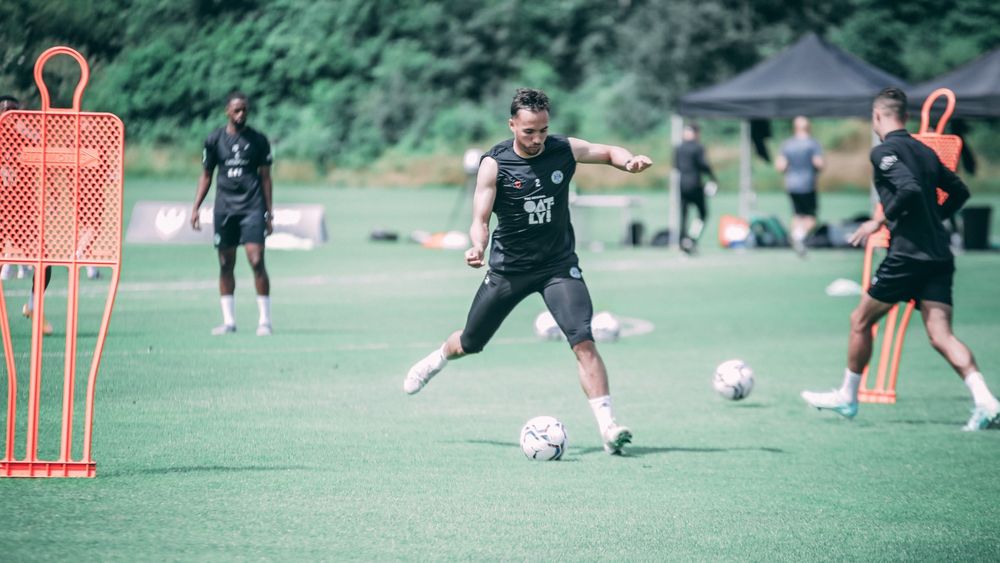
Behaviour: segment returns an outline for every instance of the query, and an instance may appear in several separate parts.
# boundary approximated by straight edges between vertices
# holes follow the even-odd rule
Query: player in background
[[[199,209],[211,186],[213,170],[218,166],[218,177],[214,210],[214,244],[217,249],[220,267],[220,299],[224,323],[211,331],[213,335],[233,334],[236,330],[234,297],[235,285],[234,270],[237,246],[243,245],[254,276],[259,314],[257,336],[267,336],[272,334],[270,310],[270,284],[264,261],[265,237],[273,231],[272,181],[270,174],[272,159],[270,144],[264,135],[247,125],[249,107],[247,95],[236,91],[226,98],[227,125],[212,132],[206,139],[203,152],[203,166],[191,215],[192,229],[201,230]]]
[[[0,179],[3,183],[4,199],[12,197],[8,192],[16,180],[17,169],[13,162],[7,162],[8,158],[5,154],[0,173]],[[20,109],[20,103],[18,99],[9,95],[0,96],[0,114]],[[27,301],[22,308],[23,317],[30,319],[34,314],[35,280],[32,276],[32,288]],[[51,335],[54,331],[52,326],[46,319],[42,319],[42,334]],[[11,265],[5,264],[0,273],[0,278],[6,280],[11,278]],[[44,271],[44,289],[49,286],[52,274],[51,266],[47,266]],[[17,265],[17,278],[24,278],[26,268],[22,265]]]
[[[676,149],[674,155],[674,166],[678,170],[681,201],[680,249],[686,253],[693,254],[697,249],[697,244],[703,231],[707,216],[706,195],[714,195],[717,190],[717,179],[706,158],[704,148],[700,141],[699,126],[694,123],[688,123],[683,127],[682,142]],[[691,233],[688,229],[688,214],[690,206],[694,206],[698,212],[698,218],[692,221]],[[705,174],[711,179],[708,183],[703,183],[702,179]]]
[[[450,361],[482,350],[514,307],[530,294],[539,293],[569,342],[577,360],[579,379],[598,424],[606,452],[620,455],[623,446],[631,441],[632,431],[615,421],[605,365],[595,345],[591,330],[592,302],[579,267],[568,204],[569,186],[578,163],[606,164],[631,173],[639,173],[653,164],[649,158],[616,146],[602,145],[564,136],[549,135],[549,100],[541,90],[519,89],[512,102],[509,125],[514,137],[496,145],[481,160],[474,197],[470,247],[465,254],[466,265],[477,269],[486,264],[484,253],[490,241],[489,269],[472,302],[464,329],[452,333],[440,347],[415,364],[404,379],[404,392],[417,394]],[[491,214],[496,214],[498,223],[490,239],[489,228]]]
[[[1000,402],[989,390],[970,350],[952,332],[952,283],[955,269],[948,234],[942,223],[962,206],[970,196],[968,189],[956,175],[942,164],[934,151],[906,132],[907,102],[905,93],[895,88],[887,88],[878,94],[873,103],[873,130],[884,142],[871,150],[875,186],[883,209],[860,226],[851,238],[851,244],[859,245],[886,224],[891,236],[888,252],[873,278],[869,289],[851,315],[847,368],[841,388],[825,393],[803,391],[802,398],[815,408],[832,410],[848,418],[856,416],[861,375],[872,354],[872,328],[896,302],[916,299],[931,344],[963,379],[972,395],[975,408],[963,430],[976,431],[1000,424]],[[938,187],[949,195],[942,205],[938,204],[936,191]]]
[[[784,142],[775,162],[776,169],[784,175],[785,186],[793,205],[793,215],[791,223],[791,243],[796,253],[804,257],[806,250],[805,241],[809,234],[815,229],[818,201],[816,186],[817,175],[825,165],[820,144],[811,135],[810,121],[805,116],[798,116],[793,121],[793,136]]]

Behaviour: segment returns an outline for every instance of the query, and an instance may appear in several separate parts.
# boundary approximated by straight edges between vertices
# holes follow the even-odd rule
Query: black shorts
[[[264,245],[266,225],[263,211],[243,214],[214,214],[214,227],[215,231],[214,244],[216,248],[227,248],[249,243]]]
[[[814,191],[805,193],[789,193],[793,207],[793,211],[795,215],[810,216],[816,217],[817,207],[817,193]]]
[[[926,261],[907,259],[889,255],[881,264],[873,277],[868,293],[873,298],[884,303],[893,303],[915,299],[918,305],[922,299],[952,305],[952,287],[955,268],[953,260],[939,261]]]
[[[579,268],[568,266],[555,272],[502,275],[493,271],[487,273],[473,300],[461,338],[461,346],[466,353],[476,353],[481,351],[496,332],[506,317],[524,298],[533,293],[540,293],[546,305],[571,346],[593,339],[591,324],[593,313],[592,301]]]

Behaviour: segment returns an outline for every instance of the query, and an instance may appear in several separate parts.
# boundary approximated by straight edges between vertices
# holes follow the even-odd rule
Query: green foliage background
[[[729,76],[778,51],[807,31],[816,31],[852,53],[912,82],[930,78],[1000,44],[1000,4],[992,0],[919,0],[901,3],[872,0],[788,1],[713,0],[674,2],[647,0],[559,0],[555,1],[297,0],[7,0],[0,31],[0,87],[38,105],[31,70],[39,52],[54,44],[69,44],[85,54],[93,67],[85,108],[113,111],[125,119],[131,143],[169,146],[195,152],[207,132],[220,122],[222,99],[234,88],[247,92],[255,103],[255,121],[264,124],[281,156],[310,160],[322,168],[360,165],[394,147],[417,153],[503,135],[505,108],[516,86],[543,87],[553,95],[562,132],[595,138],[634,138],[662,132],[670,107],[681,94]],[[54,65],[48,82],[62,103],[78,77],[72,65]],[[979,127],[977,150],[1000,155],[995,126]]]

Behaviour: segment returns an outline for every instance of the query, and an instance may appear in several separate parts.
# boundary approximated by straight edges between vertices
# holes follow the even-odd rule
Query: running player
[[[990,392],[971,352],[952,332],[952,282],[955,269],[947,232],[941,223],[962,206],[970,195],[964,183],[942,164],[935,152],[906,132],[907,104],[905,93],[895,88],[887,88],[878,94],[873,103],[873,130],[884,142],[871,150],[875,185],[883,207],[873,219],[862,224],[850,239],[852,244],[859,245],[886,224],[892,237],[886,257],[879,267],[868,291],[852,314],[848,351],[848,364],[841,388],[825,393],[803,391],[802,398],[815,408],[832,410],[848,418],[856,416],[861,375],[872,354],[872,327],[896,302],[916,299],[932,345],[947,361],[964,381],[971,393],[974,403],[973,413],[962,430],[975,431],[1000,425],[1000,401]],[[948,196],[942,205],[938,205],[936,190],[939,186]]]
[[[473,300],[464,330],[454,332],[441,346],[409,369],[403,387],[408,394],[417,393],[450,361],[482,350],[514,307],[530,294],[539,293],[568,340],[577,359],[580,382],[596,417],[606,452],[620,455],[623,446],[631,441],[632,431],[615,421],[605,365],[596,348],[591,330],[592,302],[579,267],[569,209],[569,186],[578,162],[606,164],[631,173],[639,173],[653,164],[647,156],[634,156],[625,148],[590,143],[579,139],[549,134],[549,100],[541,90],[519,89],[512,101],[509,125],[514,137],[493,147],[482,159],[477,178],[470,232],[472,246],[465,253],[466,264],[474,268],[483,267],[491,213],[496,213],[498,222],[490,241],[489,269]]]
[[[235,283],[234,269],[237,245],[243,245],[254,276],[259,314],[257,336],[272,335],[269,293],[269,280],[264,261],[264,239],[273,231],[272,218],[272,183],[270,173],[272,158],[270,144],[265,136],[247,125],[249,106],[247,96],[239,91],[228,95],[226,109],[229,124],[212,132],[204,143],[203,166],[191,215],[192,229],[201,230],[199,209],[211,186],[213,170],[218,166],[218,179],[214,210],[214,243],[218,251],[220,270],[220,298],[223,315],[223,324],[211,330],[213,335],[222,335],[236,332],[234,297]]]

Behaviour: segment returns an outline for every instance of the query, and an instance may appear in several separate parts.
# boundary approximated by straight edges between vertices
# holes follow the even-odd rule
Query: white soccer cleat
[[[403,389],[408,394],[416,394],[438,373],[442,370],[444,366],[436,367],[432,364],[431,356],[423,359],[412,366],[404,380]]]
[[[633,436],[631,431],[628,427],[613,423],[603,431],[603,436],[604,442],[603,446],[606,453],[610,455],[621,455],[623,447],[631,442]]]
[[[994,428],[1000,428],[1000,406],[995,406],[991,408],[977,405],[973,410],[971,416],[967,422],[962,428],[963,431],[976,431]]]
[[[235,333],[237,329],[235,325],[222,324],[212,329],[210,333],[214,336],[217,336]]]
[[[271,336],[273,332],[270,323],[266,323],[264,324],[259,324],[256,330],[256,336]]]
[[[12,279],[14,274],[13,273],[13,268],[15,267],[9,264],[4,264],[0,269],[0,280],[6,281]]]
[[[849,419],[853,418],[858,412],[858,401],[852,402],[838,390],[835,389],[828,392],[817,392],[805,391],[801,392],[801,397],[812,407],[822,410],[831,410]]]

